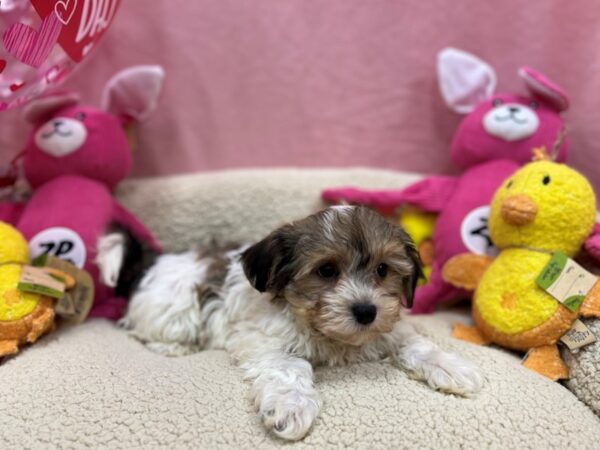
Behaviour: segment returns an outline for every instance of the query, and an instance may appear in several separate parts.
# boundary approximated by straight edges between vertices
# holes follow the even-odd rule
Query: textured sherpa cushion
[[[581,349],[576,354],[564,349],[563,354],[570,368],[570,379],[567,383],[567,385],[575,395],[593,409],[598,416],[600,416],[600,320],[593,319],[583,320],[583,321],[596,337],[596,342]]]
[[[249,388],[223,351],[210,351],[179,358],[168,358],[151,353],[108,321],[94,320],[77,327],[61,329],[0,366],[0,448],[62,447],[67,448],[202,448],[270,449],[288,445],[264,432],[248,396]],[[345,368],[318,368],[315,381],[325,403],[312,432],[293,449],[354,448],[595,448],[600,440],[600,420],[567,389],[521,367],[519,357],[496,349],[475,346],[449,338],[452,322],[469,319],[465,311],[407,318],[441,346],[458,352],[478,363],[487,380],[482,392],[475,398],[467,399],[435,392],[384,361]],[[250,240],[258,238],[283,221],[301,217],[322,206],[319,201],[319,191],[328,185],[357,184],[374,187],[400,187],[417,178],[390,172],[360,170],[332,171],[241,171],[128,182],[119,192],[122,202],[149,225],[167,247],[181,249],[193,242],[204,243],[212,233],[220,240]]]

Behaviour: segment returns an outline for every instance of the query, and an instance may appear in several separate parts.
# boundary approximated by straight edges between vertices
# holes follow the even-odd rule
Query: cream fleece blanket
[[[322,413],[311,433],[301,443],[285,444],[264,432],[248,396],[248,387],[223,352],[211,351],[180,358],[167,358],[149,352],[110,323],[97,319],[75,328],[62,329],[0,366],[0,448],[136,448],[267,449],[285,447],[304,449],[343,448],[474,448],[593,449],[600,444],[600,420],[564,386],[547,380],[521,367],[517,356],[495,349],[478,347],[448,338],[452,322],[468,319],[466,312],[445,312],[431,316],[409,317],[418,328],[445,348],[458,351],[478,363],[486,377],[485,389],[476,398],[468,399],[437,393],[385,362],[359,365],[348,368],[321,368],[316,371],[316,382],[324,401]],[[284,220],[300,217],[319,207],[318,192],[327,185],[358,183],[367,186],[400,186],[415,178],[390,172],[360,171],[260,171],[220,173],[130,182],[121,189],[120,197],[169,247],[184,248],[192,241],[203,242],[209,232],[224,240],[247,240],[259,237]]]

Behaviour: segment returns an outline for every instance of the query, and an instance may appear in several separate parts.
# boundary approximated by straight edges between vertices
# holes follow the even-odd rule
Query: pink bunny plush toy
[[[509,94],[495,94],[496,74],[490,66],[475,56],[453,48],[446,48],[438,54],[438,79],[442,96],[451,109],[466,116],[459,125],[451,144],[450,155],[454,163],[464,171],[461,176],[431,176],[403,189],[393,190],[369,191],[353,188],[340,188],[327,190],[322,193],[323,200],[333,203],[343,201],[368,205],[388,213],[402,205],[407,204],[438,215],[433,235],[434,259],[429,282],[417,289],[413,310],[414,314],[432,312],[436,304],[469,295],[442,281],[441,270],[447,259],[466,251],[482,254],[493,254],[495,250],[487,234],[488,205],[494,193],[504,180],[521,165],[531,160],[532,149],[544,147],[549,151],[559,142],[554,150],[557,161],[562,162],[566,159],[569,143],[567,139],[556,139],[564,133],[564,124],[560,114],[568,108],[570,102],[562,89],[539,73],[529,68],[521,68],[519,72],[529,92],[528,96]]]
[[[104,90],[102,109],[79,105],[77,95],[71,94],[47,96],[31,103],[25,111],[25,117],[34,127],[22,156],[23,173],[34,192],[26,203],[0,203],[0,219],[16,226],[29,242],[30,256],[34,258],[46,252],[67,260],[91,273],[95,283],[96,297],[90,315],[115,319],[121,316],[126,301],[114,290],[98,282],[98,269],[94,263],[97,239],[114,223],[124,228],[157,251],[158,245],[148,230],[130,213],[112,197],[113,188],[129,173],[132,161],[132,154],[124,126],[147,118],[155,107],[164,76],[162,68],[155,66],[136,66],[120,72],[110,80]]]

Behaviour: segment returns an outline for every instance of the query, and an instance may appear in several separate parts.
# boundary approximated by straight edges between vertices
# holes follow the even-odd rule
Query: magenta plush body
[[[569,144],[568,139],[564,139],[553,149],[554,144],[563,132],[564,125],[560,113],[568,108],[568,98],[560,88],[542,75],[529,68],[523,68],[519,71],[530,93],[529,97],[510,94],[494,94],[496,75],[489,65],[470,54],[454,49],[444,49],[438,57],[438,73],[441,93],[447,104],[456,112],[467,114],[460,124],[453,139],[450,150],[452,161],[464,171],[460,177],[436,176],[428,177],[403,189],[370,191],[353,188],[328,189],[321,195],[326,202],[345,202],[367,204],[387,214],[405,204],[438,214],[433,236],[434,258],[431,275],[427,283],[417,289],[413,309],[414,313],[431,313],[437,304],[468,295],[444,282],[441,277],[441,269],[449,258],[467,251],[483,254],[493,254],[495,250],[487,234],[487,207],[494,193],[504,180],[521,165],[531,160],[533,148],[545,147],[549,151],[554,150],[558,161],[566,160]]]
[[[143,120],[154,107],[163,80],[163,72],[161,68],[141,66],[125,70],[114,77],[105,89],[103,109],[79,105],[76,96],[71,94],[43,98],[31,104],[26,113],[26,118],[35,125],[22,156],[24,175],[33,190],[31,197],[25,204],[0,204],[0,219],[12,223],[22,232],[28,241],[32,258],[47,253],[66,259],[87,270],[94,278],[96,293],[95,301],[90,315],[115,319],[122,315],[126,300],[115,296],[112,289],[100,283],[95,258],[97,240],[111,224],[118,223],[155,249],[159,250],[158,244],[147,229],[130,213],[113,198],[112,192],[116,185],[127,176],[131,168],[132,156],[124,125],[134,120]]]

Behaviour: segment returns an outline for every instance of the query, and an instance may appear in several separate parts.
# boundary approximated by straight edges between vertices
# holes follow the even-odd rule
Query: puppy
[[[283,439],[296,440],[305,436],[319,414],[321,401],[313,382],[313,367],[320,365],[342,365],[388,358],[415,378],[424,381],[434,389],[461,395],[470,395],[480,390],[483,378],[472,364],[453,354],[443,351],[401,320],[404,302],[410,308],[416,283],[421,274],[421,264],[412,242],[406,233],[367,208],[345,206],[330,208],[278,229],[256,244],[237,251],[203,251],[159,256],[142,278],[130,301],[127,313],[120,323],[151,350],[167,355],[184,355],[204,349],[226,349],[245,372],[246,379],[252,382],[252,395],[265,427]],[[121,247],[125,240],[117,232],[101,238],[97,260],[104,280],[116,282],[125,250]]]

